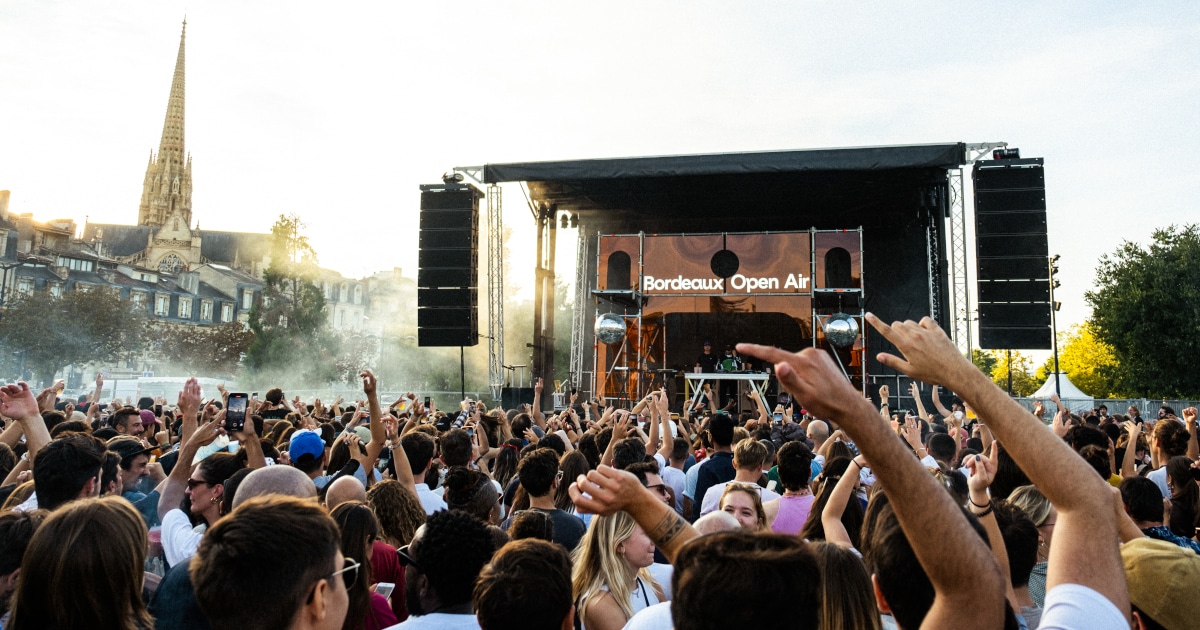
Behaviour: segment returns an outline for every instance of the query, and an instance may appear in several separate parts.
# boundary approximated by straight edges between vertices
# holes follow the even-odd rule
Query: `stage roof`
[[[640,178],[801,173],[823,171],[873,171],[899,169],[956,168],[966,163],[965,143],[774,151],[650,157],[618,158],[497,164],[484,165],[484,183],[523,181],[591,180]]]

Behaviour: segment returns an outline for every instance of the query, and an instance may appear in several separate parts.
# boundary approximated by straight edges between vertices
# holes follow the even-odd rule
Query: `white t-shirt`
[[[161,527],[161,542],[167,562],[170,566],[174,566],[195,554],[207,525],[203,524],[193,527],[187,515],[181,509],[172,509],[163,517]]]
[[[676,511],[682,513],[683,506],[684,492],[686,484],[686,476],[683,471],[670,466],[668,461],[660,454],[656,453],[654,457],[660,468],[660,475],[667,486],[671,487],[674,492]]]
[[[720,500],[726,486],[736,482],[732,481],[713,485],[707,490],[703,499],[701,513],[702,516],[717,510],[719,507]],[[761,499],[764,502],[776,499],[780,497],[778,493],[762,488],[756,484],[746,484],[749,485],[754,485],[759,491]]]
[[[1092,630],[1128,630],[1129,621],[1116,606],[1100,593],[1086,586],[1075,584],[1061,584],[1049,590],[1046,594],[1041,620],[1038,626],[1038,630],[1067,630],[1085,628]]]
[[[418,497],[427,515],[431,515],[437,511],[447,509],[447,505],[442,498],[429,489],[428,485],[423,482],[416,484]]]
[[[1159,487],[1164,499],[1168,499],[1172,497],[1167,482],[1167,469],[1165,465],[1148,473],[1146,477],[1155,483]]]
[[[452,614],[436,612],[420,616],[411,616],[405,621],[387,628],[384,630],[413,630],[436,629],[463,630],[479,630],[480,626],[475,615],[471,614]]]
[[[646,608],[634,614],[622,630],[671,630],[674,626],[671,610],[671,602],[667,601]]]

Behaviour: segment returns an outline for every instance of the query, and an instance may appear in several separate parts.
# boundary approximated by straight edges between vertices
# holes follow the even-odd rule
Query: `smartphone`
[[[229,433],[235,432],[243,430],[245,423],[248,404],[248,397],[246,393],[231,393],[228,395],[226,415],[224,422],[224,429]]]
[[[430,406],[431,402],[431,398],[427,395],[424,399],[424,406],[428,409]]]
[[[775,412],[773,415],[773,420],[775,425],[781,425],[783,420],[783,412]]]
[[[162,415],[163,410],[162,405],[156,404],[154,407],[154,412],[155,416],[161,417]]]
[[[476,411],[476,403],[473,401],[469,403],[468,408],[468,412],[473,415]]]
[[[380,582],[375,585],[374,592],[390,600],[391,595],[395,587],[395,583],[386,583]]]
[[[259,394],[257,392],[253,392],[252,394],[251,392],[251,399],[256,400],[257,402]]]

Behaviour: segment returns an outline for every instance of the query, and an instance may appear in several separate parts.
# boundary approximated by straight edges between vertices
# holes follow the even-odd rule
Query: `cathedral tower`
[[[190,155],[185,154],[184,138],[185,84],[185,49],[186,19],[183,26],[159,149],[156,156],[152,151],[145,175],[138,217],[138,225],[161,227],[170,221],[174,224],[182,222],[184,229],[191,224],[191,199],[192,187]]]

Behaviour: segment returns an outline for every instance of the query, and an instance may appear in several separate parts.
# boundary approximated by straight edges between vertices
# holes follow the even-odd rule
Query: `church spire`
[[[182,164],[184,159],[184,123],[185,101],[185,54],[186,18],[183,24],[168,104],[161,137],[159,153],[161,160],[165,155],[173,162]]]
[[[186,17],[183,25],[158,153],[147,167],[137,223],[154,227],[162,226],[171,214],[179,211],[185,225],[191,223],[191,179],[190,156],[185,153],[185,59]]]

